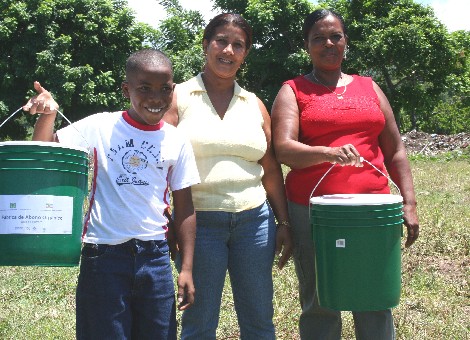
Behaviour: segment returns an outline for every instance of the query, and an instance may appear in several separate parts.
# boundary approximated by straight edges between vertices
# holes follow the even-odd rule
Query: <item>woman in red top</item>
[[[404,202],[404,218],[408,231],[406,246],[410,246],[418,236],[419,229],[414,190],[410,167],[391,107],[385,95],[371,78],[345,74],[340,68],[347,52],[347,37],[343,20],[340,15],[328,10],[316,10],[305,18],[303,30],[305,46],[310,56],[313,66],[312,72],[295,78],[284,83],[277,96],[272,109],[272,126],[274,146],[278,160],[291,168],[286,180],[290,218],[294,233],[295,248],[294,261],[300,285],[300,298],[302,310],[299,324],[301,339],[341,339],[341,316],[339,312],[319,307],[315,289],[315,262],[309,215],[309,199],[316,184],[320,183],[314,192],[314,196],[343,193],[389,193],[388,179],[371,166],[362,164],[361,157],[372,164],[384,173],[388,173],[401,192]],[[395,335],[391,311],[353,312],[357,339],[394,339]],[[340,164],[334,168],[321,180],[332,164]]]

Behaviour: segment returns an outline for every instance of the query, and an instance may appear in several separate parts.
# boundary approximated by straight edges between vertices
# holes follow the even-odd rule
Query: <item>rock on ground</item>
[[[420,132],[413,130],[413,131],[403,134],[402,139],[406,147],[408,154],[419,155],[417,154],[428,155],[435,155],[441,153],[452,151],[463,151],[470,146],[470,133],[464,133],[464,132],[452,135],[442,135]]]

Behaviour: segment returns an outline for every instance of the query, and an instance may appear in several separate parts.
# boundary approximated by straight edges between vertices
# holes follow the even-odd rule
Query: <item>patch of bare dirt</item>
[[[416,155],[419,154],[432,156],[441,153],[452,151],[463,151],[470,146],[470,133],[464,133],[464,132],[452,135],[443,135],[420,132],[414,130],[402,135],[402,139],[407,149],[407,153]]]
[[[423,268],[427,268],[427,270],[446,279],[446,281],[451,283],[456,288],[458,293],[468,297],[469,295],[468,289],[469,285],[468,276],[468,266],[470,265],[470,261],[468,257],[458,258],[442,257],[444,258],[437,259],[433,256],[424,256],[420,258],[420,264]]]

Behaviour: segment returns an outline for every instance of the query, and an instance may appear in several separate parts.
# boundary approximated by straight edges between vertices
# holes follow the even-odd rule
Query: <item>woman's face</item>
[[[248,54],[248,50],[246,46],[246,33],[240,28],[231,24],[228,24],[223,26],[218,27],[209,42],[208,40],[203,40],[203,47],[206,54],[207,62],[206,60],[205,72],[211,72],[222,78],[230,78],[235,77],[236,73]]]
[[[340,20],[333,15],[329,15],[314,24],[310,30],[308,37],[308,41],[305,42],[305,46],[310,56],[312,62],[316,69],[323,70],[333,70],[341,68],[343,54],[347,44],[347,39],[344,33]]]

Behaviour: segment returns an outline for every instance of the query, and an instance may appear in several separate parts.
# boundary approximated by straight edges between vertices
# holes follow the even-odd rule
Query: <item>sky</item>
[[[462,30],[470,31],[470,21],[468,17],[470,13],[470,0],[415,0],[415,2],[425,5],[430,5],[434,10],[434,12],[439,21],[445,25],[449,31]],[[166,14],[162,6],[159,5],[157,0],[128,0],[129,6],[135,11],[137,20],[154,26],[160,20],[164,18]],[[197,10],[201,12],[207,21],[217,13],[211,12],[212,4],[211,0],[201,0],[197,1],[191,0],[179,0],[183,8]],[[314,3],[317,1],[310,1]]]

